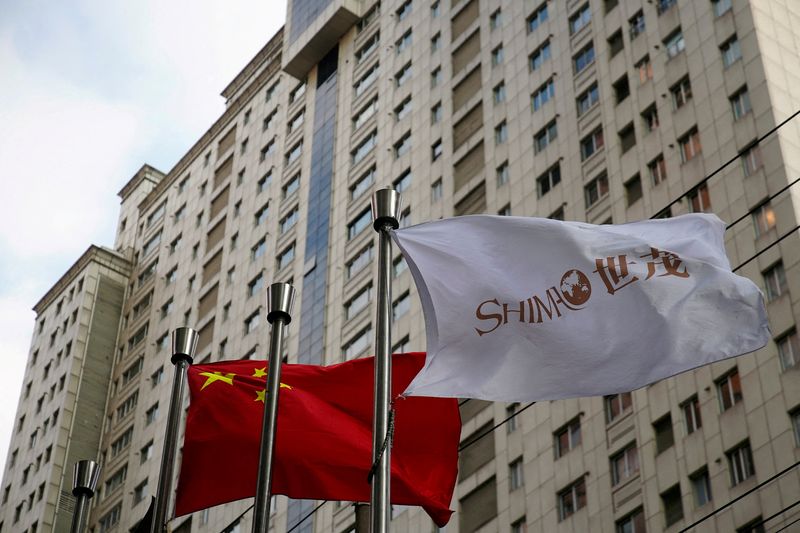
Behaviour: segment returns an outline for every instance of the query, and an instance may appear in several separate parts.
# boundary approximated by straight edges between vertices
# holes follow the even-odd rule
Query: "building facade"
[[[71,511],[70,474],[75,459],[97,457],[104,469],[89,521],[94,533],[129,530],[144,514],[157,481],[170,387],[169,333],[186,324],[201,332],[196,362],[264,357],[269,342],[263,289],[274,281],[290,281],[299,292],[285,350],[288,362],[331,364],[370,353],[373,337],[376,234],[371,230],[370,192],[391,185],[403,194],[401,225],[475,213],[547,217],[607,224],[707,210],[730,222],[745,216],[725,234],[730,261],[764,290],[774,341],[758,352],[704,367],[627,394],[522,405],[470,401],[462,404],[462,452],[450,530],[460,533],[582,531],[629,532],[679,530],[800,460],[800,343],[795,323],[800,313],[800,245],[796,232],[753,260],[746,261],[798,225],[800,187],[773,196],[800,176],[800,122],[792,121],[767,135],[800,107],[798,6],[791,0],[565,0],[391,0],[289,0],[286,24],[223,91],[227,110],[166,175],[145,165],[120,192],[121,208],[114,251],[92,247],[36,306],[37,324],[2,485],[1,531],[66,531]],[[800,475],[796,469],[757,490],[703,524],[704,531],[759,531],[789,523],[798,511],[778,512],[800,499]],[[350,504],[330,501],[302,521],[319,503],[276,498],[275,531],[346,532],[355,526]],[[412,279],[395,249],[392,335],[395,351],[425,349],[424,322]],[[173,531],[243,532],[252,524],[249,500],[174,519]],[[436,531],[419,509],[396,507],[392,526],[399,531]],[[486,438],[474,438],[519,412]]]

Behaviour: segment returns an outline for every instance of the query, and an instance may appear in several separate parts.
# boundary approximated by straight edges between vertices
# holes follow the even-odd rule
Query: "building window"
[[[290,121],[288,125],[288,134],[298,130],[304,122],[305,108],[304,108],[293,117]]]
[[[155,422],[158,416],[158,402],[152,406],[146,411],[146,420],[145,425],[149,425],[154,422]]]
[[[392,278],[398,278],[401,274],[407,270],[408,266],[405,260],[402,255],[394,259],[392,263]]]
[[[494,132],[495,144],[499,145],[505,143],[508,138],[508,130],[506,121],[502,121],[501,123],[496,126]]]
[[[357,255],[346,264],[346,269],[347,279],[350,279],[365,267],[370,264],[373,256],[373,245],[371,244],[358,252]]]
[[[637,201],[642,198],[643,193],[642,188],[641,176],[638,173],[624,183],[627,206],[631,206]]]
[[[587,3],[571,16],[568,19],[570,35],[573,35],[591,22],[591,10],[589,4]]]
[[[674,435],[672,422],[670,413],[653,423],[653,429],[655,437],[656,449],[656,454],[659,454],[668,449],[674,445]]]
[[[666,180],[666,168],[665,161],[662,154],[660,155],[648,164],[648,169],[652,183],[656,185]]]
[[[686,77],[671,87],[670,91],[672,96],[673,108],[676,110],[684,106],[692,97],[692,88],[688,77]]]
[[[555,457],[560,458],[576,447],[581,444],[581,430],[580,419],[576,418],[554,433],[555,447]]]
[[[279,230],[280,234],[283,234],[290,230],[297,222],[299,218],[299,207],[294,207],[280,220],[279,225]]]
[[[289,97],[289,103],[291,104],[303,97],[306,91],[307,85],[306,81],[304,80],[290,92]]]
[[[503,21],[502,12],[499,8],[493,12],[490,16],[490,29],[493,31],[501,27]]]
[[[607,175],[604,173],[589,182],[584,188],[586,207],[587,210],[608,194],[608,180]]]
[[[120,501],[107,513],[100,518],[98,528],[98,533],[107,533],[115,529],[118,524],[119,524],[122,512],[122,502]]]
[[[694,213],[709,212],[711,211],[711,206],[707,184],[704,183],[698,187],[691,190],[687,197],[690,212]]]
[[[398,56],[403,52],[411,47],[412,43],[412,32],[409,28],[395,43],[395,51]]]
[[[266,250],[266,239],[262,237],[251,249],[251,260],[253,261],[263,256]]]
[[[694,497],[696,507],[701,507],[712,500],[710,480],[707,468],[702,469],[689,476],[692,486],[692,490]]]
[[[660,124],[657,109],[654,104],[641,113],[643,123],[647,132],[649,133],[652,132],[658,128]]]
[[[720,17],[731,9],[732,5],[731,0],[711,0],[713,10],[715,17]]]
[[[277,263],[277,270],[281,270],[289,266],[293,260],[295,255],[295,243],[293,242],[287,247],[279,253],[276,259]]]
[[[678,139],[678,143],[680,148],[681,161],[684,163],[688,162],[701,153],[702,149],[700,141],[699,133],[696,127],[695,127]]]
[[[620,144],[621,151],[623,154],[625,153],[636,145],[636,141],[635,130],[634,124],[631,122],[618,133]]]
[[[350,201],[357,199],[370,189],[373,183],[376,172],[376,169],[373,165],[369,170],[362,174],[354,184],[350,186]]]
[[[345,319],[348,320],[357,315],[361,310],[365,309],[370,301],[372,287],[371,284],[363,288],[344,304],[345,310]]]
[[[436,67],[431,73],[431,89],[437,86],[441,83],[442,79],[442,72],[441,67]]]
[[[402,4],[395,12],[398,20],[398,22],[406,19],[410,15],[412,8],[412,0],[408,0]]]
[[[431,17],[433,18],[437,18],[440,16],[441,12],[440,2],[441,1],[437,0],[431,4]]]
[[[559,521],[563,521],[580,509],[586,506],[586,492],[585,479],[582,477],[573,483],[568,487],[558,493],[557,497],[558,505]]]
[[[672,7],[677,4],[677,0],[656,0],[656,4],[657,12],[660,15],[667,11]]]
[[[764,526],[765,521],[759,516],[758,516],[744,525],[736,529],[736,533],[766,533],[766,530]],[[788,525],[791,525],[795,522],[793,522]]]
[[[598,127],[596,130],[582,140],[580,145],[581,153],[581,161],[584,161],[604,147],[604,141],[602,127]]]
[[[501,208],[498,212],[497,214],[500,216],[511,216],[512,213],[510,204],[507,204]]]
[[[370,225],[371,217],[371,213],[369,208],[360,213],[355,219],[348,224],[348,240],[352,239],[358,235],[366,228]]]
[[[618,0],[603,0],[604,10],[604,14],[607,14],[606,15],[614,8],[618,5]]]
[[[255,295],[263,288],[264,282],[264,278],[262,274],[259,274],[249,282],[247,288],[247,296],[251,297]]]
[[[493,88],[493,101],[494,105],[505,102],[506,98],[506,88],[504,82],[501,82]]]
[[[431,202],[435,203],[442,199],[443,193],[443,186],[441,178],[438,178],[431,186]]]
[[[643,509],[639,508],[629,515],[616,522],[616,526],[615,533],[645,533],[646,531]]]
[[[412,101],[410,96],[405,99],[395,108],[394,112],[396,120],[400,121],[411,113],[412,107],[411,105]]]
[[[272,179],[272,175],[271,171],[263,176],[257,183],[257,189],[256,193],[258,194],[263,192],[267,189],[270,184]]]
[[[667,58],[670,59],[675,57],[685,49],[685,41],[681,29],[679,28],[663,41],[664,49],[666,50]]]
[[[432,161],[435,161],[442,155],[443,151],[442,143],[441,138],[434,143],[434,144],[431,149],[432,151]]]
[[[401,68],[395,75],[395,83],[396,87],[400,87],[407,81],[411,78],[411,62],[409,62]]]
[[[535,91],[531,97],[531,102],[533,111],[537,111],[545,104],[552,99],[555,95],[554,81],[551,77],[540,87]]]
[[[362,330],[344,346],[343,350],[346,360],[351,360],[366,350],[371,345],[372,335],[372,331],[371,326],[368,326]]]
[[[624,47],[624,42],[622,32],[623,31],[619,30],[611,35],[607,40],[608,47],[609,51],[609,57],[611,58],[615,57],[618,53],[622,51]]]
[[[698,397],[696,395],[685,401],[681,406],[688,435],[696,431],[702,427],[702,421]]]
[[[606,418],[606,422],[609,423],[615,420],[632,406],[632,397],[630,392],[606,396],[604,398]]]
[[[767,298],[768,302],[772,302],[787,292],[788,286],[782,261],[779,261],[763,272]]]
[[[441,102],[436,103],[431,109],[431,124],[435,124],[441,121],[442,117],[442,106]]]
[[[719,47],[721,52],[723,64],[726,69],[734,63],[742,58],[740,44],[736,35],[734,35]]]
[[[576,75],[585,69],[589,65],[594,62],[595,54],[593,44],[592,42],[580,51],[573,58],[573,66],[574,74]]]
[[[633,17],[629,19],[629,35],[631,40],[634,39],[645,31],[645,18],[642,10],[639,10]]]
[[[796,446],[800,447],[800,409],[795,409],[790,415],[792,422],[795,438]]]
[[[147,493],[147,488],[148,482],[149,481],[145,480],[139,484],[134,488],[133,501],[135,505],[142,501],[146,497]]]
[[[618,105],[627,98],[630,94],[630,87],[627,75],[625,75],[611,85],[614,91],[616,105]]]
[[[367,137],[363,139],[351,153],[352,164],[355,165],[361,162],[375,147],[377,143],[377,131],[373,130]]]
[[[395,321],[404,315],[409,311],[411,302],[409,292],[407,292],[402,295],[393,303],[392,308],[392,320]]]
[[[365,59],[369,57],[378,49],[380,37],[379,33],[376,32],[373,36],[368,39],[355,53],[356,64],[358,65],[362,63]]]
[[[260,315],[258,310],[245,319],[244,324],[244,333],[247,334],[253,331],[258,327],[260,320]]]
[[[500,45],[494,48],[491,53],[491,63],[493,67],[502,64],[504,57],[504,49],[502,43]]]
[[[534,136],[534,147],[535,153],[540,153],[550,144],[556,140],[558,133],[556,120],[553,120],[538,132]]]
[[[523,461],[522,456],[509,463],[509,491],[514,491],[524,486],[524,474]]]
[[[362,77],[358,80],[354,86],[354,92],[356,98],[362,95],[376,80],[378,78],[379,64],[377,63],[366,71]]]
[[[526,517],[524,516],[514,521],[511,525],[511,533],[527,533],[527,528]]]
[[[502,186],[509,182],[510,175],[508,162],[504,161],[501,165],[496,168],[496,183],[498,187]]]
[[[611,464],[612,486],[616,486],[639,473],[638,451],[634,442],[623,450],[610,458]]]
[[[265,118],[264,119],[262,123],[262,131],[266,131],[270,128],[275,117],[278,111],[274,111],[271,113]]]
[[[746,86],[733,94],[729,99],[735,121],[740,119],[752,110],[748,90]]]
[[[287,166],[298,160],[302,154],[303,142],[302,140],[296,144],[292,147],[290,151],[285,154],[285,162]]]
[[[587,90],[580,94],[576,100],[578,116],[582,115],[596,104],[599,99],[599,93],[597,83],[593,83]]]
[[[661,496],[665,517],[666,527],[668,527],[682,519],[684,515],[683,510],[680,489],[680,485],[678,484],[661,494]]]
[[[721,408],[723,412],[731,408],[742,400],[742,392],[739,374],[737,369],[734,370],[718,380],[717,379],[716,386]]]
[[[437,32],[431,39],[431,53],[433,53],[441,49],[442,41],[441,33]]]
[[[730,477],[732,486],[737,485],[750,477],[755,475],[755,472],[749,440],[726,452],[730,473]]]
[[[545,62],[551,58],[551,45],[549,39],[548,39],[537,48],[529,57],[529,67],[531,71],[537,71]]]
[[[790,332],[775,340],[782,368],[785,371],[797,367],[800,362],[800,340],[798,337],[796,330],[792,329]]]
[[[400,176],[393,181],[392,185],[395,190],[399,193],[403,193],[411,186],[412,176],[410,168],[404,171]]]
[[[543,23],[548,20],[548,10],[547,1],[545,1],[528,17],[527,22],[527,28],[529,33],[534,31]]]
[[[742,160],[743,169],[745,177],[749,177],[762,167],[762,159],[760,147],[761,146],[755,145],[743,152],[741,156]]]
[[[411,148],[411,135],[410,131],[409,131],[398,140],[393,146],[395,158],[399,158],[403,156],[409,152]]]

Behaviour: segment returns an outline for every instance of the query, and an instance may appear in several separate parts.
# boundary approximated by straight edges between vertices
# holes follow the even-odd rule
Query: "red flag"
[[[277,426],[272,487],[273,493],[300,499],[321,499],[369,502],[370,492],[367,475],[371,465],[372,441],[374,358],[369,357],[326,367],[283,364]],[[187,419],[176,505],[176,515],[182,515],[209,507],[255,495],[267,365],[265,361],[241,360],[191,366],[189,370],[190,406]],[[422,506],[439,526],[446,525],[452,512],[449,508],[457,475],[458,449],[461,425],[456,399],[414,397],[395,399],[395,430],[391,458],[392,465],[391,502],[397,504]],[[398,397],[422,367],[425,353],[393,355],[393,397]]]

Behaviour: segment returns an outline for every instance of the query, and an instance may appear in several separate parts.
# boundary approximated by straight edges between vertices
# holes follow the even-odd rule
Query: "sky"
[[[0,388],[0,465],[5,465],[35,319],[32,307],[91,244],[113,247],[119,207],[118,192],[145,162],[166,173],[224,111],[224,99],[218,95],[285,22],[286,0],[142,0],[135,2],[116,0],[0,0],[0,190],[4,191],[0,205]]]

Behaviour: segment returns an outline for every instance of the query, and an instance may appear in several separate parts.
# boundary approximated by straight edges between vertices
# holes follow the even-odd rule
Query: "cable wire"
[[[753,528],[754,527],[765,524],[765,523],[770,521],[780,515],[786,512],[796,506],[800,505],[800,500],[797,501],[790,505],[777,512],[772,515],[753,524]]]
[[[798,518],[778,529],[772,533],[779,533],[786,530],[787,529],[793,525],[799,522],[800,522],[800,518]]]
[[[790,236],[800,228],[800,224],[794,228],[770,244],[766,247],[755,254],[742,263],[732,270],[734,273],[767,251],[778,244],[785,239]]]
[[[792,182],[787,185],[777,192],[770,196],[756,207],[750,210],[746,213],[731,223],[726,226],[726,231],[730,229],[746,218],[754,213],[758,209],[784,192],[800,181],[799,177]]]
[[[472,439],[460,445],[458,451],[460,452],[472,445],[481,439],[485,437],[493,432],[503,425],[535,404],[537,402],[531,402],[521,409],[512,414],[502,421],[494,425],[493,427]]]

